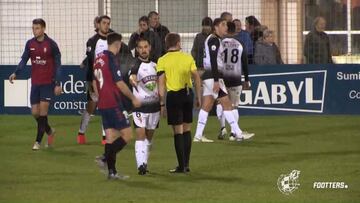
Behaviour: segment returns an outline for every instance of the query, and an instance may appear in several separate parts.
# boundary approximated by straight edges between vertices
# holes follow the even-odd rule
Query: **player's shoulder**
[[[95,43],[100,37],[101,36],[97,33],[96,33],[88,39],[87,43]]]
[[[208,44],[219,44],[221,41],[221,39],[217,36],[214,34],[210,34],[207,38],[207,39]]]
[[[26,46],[30,46],[32,44],[30,43],[34,43],[36,40],[36,38],[34,37],[32,38],[27,40],[26,45]]]
[[[151,61],[150,62],[149,64],[154,67],[157,65],[155,62]]]
[[[53,45],[57,46],[57,45],[56,41],[47,35],[45,35],[45,39],[49,41],[51,45]]]
[[[186,60],[193,60],[193,59],[192,55],[189,54],[185,52],[181,51],[178,52],[178,53],[180,57],[181,57]]]

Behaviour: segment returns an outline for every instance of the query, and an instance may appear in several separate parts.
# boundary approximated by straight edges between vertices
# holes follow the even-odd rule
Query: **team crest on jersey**
[[[216,50],[216,46],[214,45],[212,45],[211,48],[211,50],[215,51]]]
[[[87,52],[91,52],[91,46],[90,46],[88,47],[87,48]]]
[[[145,88],[151,91],[155,91],[153,90],[155,89],[157,85],[156,86],[156,82],[147,82],[149,83],[145,84]]]

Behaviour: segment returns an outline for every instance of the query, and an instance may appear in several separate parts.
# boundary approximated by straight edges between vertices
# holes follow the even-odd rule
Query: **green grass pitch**
[[[191,174],[169,174],[168,170],[176,166],[176,161],[171,130],[163,119],[156,134],[149,162],[150,175],[142,176],[137,175],[134,151],[134,142],[128,145],[118,156],[117,166],[119,171],[131,177],[125,181],[107,181],[104,175],[100,173],[94,162],[94,157],[102,153],[104,148],[100,145],[100,117],[93,117],[87,133],[88,144],[80,146],[76,144],[76,138],[80,116],[50,116],[49,122],[57,131],[54,148],[33,152],[31,148],[36,134],[35,122],[30,115],[22,116],[4,116],[0,117],[0,202],[87,202],[126,202],[130,203],[167,202],[302,202],[360,202],[360,116],[282,116],[244,117],[240,118],[241,128],[257,134],[252,140],[239,143],[218,140],[214,143],[193,143],[191,162]],[[277,179],[282,174],[287,174],[295,169],[301,171],[299,178],[300,187],[290,195],[284,195],[278,190]],[[313,183],[322,181],[329,182],[346,182],[348,189],[313,189]],[[216,139],[219,125],[215,117],[210,117],[205,132],[208,138]],[[192,133],[196,127],[194,123]]]

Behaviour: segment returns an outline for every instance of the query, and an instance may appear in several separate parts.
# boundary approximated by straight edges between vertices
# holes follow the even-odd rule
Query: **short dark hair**
[[[111,19],[109,16],[105,15],[100,15],[102,16],[99,16],[97,20],[98,20],[97,23],[99,23],[104,19],[112,20]]]
[[[176,46],[177,43],[180,42],[180,35],[176,33],[168,33],[165,38],[165,41],[166,49],[168,49],[172,47]]]
[[[255,16],[247,16],[245,19],[248,24],[251,25],[256,26],[254,27],[259,26],[261,25],[261,24]]]
[[[158,17],[159,13],[155,11],[150,11],[148,14],[148,18],[152,17],[153,15],[157,15]]]
[[[122,35],[118,33],[114,32],[110,33],[107,35],[107,44],[110,45],[117,41],[121,41],[122,39]]]
[[[240,22],[241,24],[241,20],[239,19],[235,19],[231,22],[235,23],[236,22]]]
[[[218,26],[221,22],[225,21],[225,19],[219,18],[215,18],[213,22],[213,27]]]
[[[149,18],[147,16],[143,16],[139,18],[138,23],[143,22],[147,22],[145,23],[149,24]]]
[[[234,22],[227,22],[228,32],[230,34],[232,34],[236,32],[236,26]]]
[[[149,40],[145,38],[141,37],[136,40],[136,45],[137,47],[139,43],[143,41],[147,42],[150,46],[151,45]]]
[[[38,24],[42,26],[42,27],[46,27],[46,22],[41,18],[37,18],[33,20],[32,23],[33,25]]]
[[[230,12],[224,11],[226,12],[222,12],[220,16],[220,18],[225,18],[225,16],[229,15],[233,16],[232,15]]]
[[[204,17],[202,20],[202,26],[210,26],[211,27],[213,23],[212,19],[209,17]]]

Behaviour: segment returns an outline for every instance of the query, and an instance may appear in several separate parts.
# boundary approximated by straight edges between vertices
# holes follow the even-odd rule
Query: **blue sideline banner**
[[[335,65],[287,65],[265,66],[250,66],[250,72],[251,90],[246,90],[241,93],[241,102],[239,106],[239,111],[241,115],[277,115],[316,114],[360,114],[360,65]],[[30,114],[30,104],[29,100],[31,83],[30,77],[30,67],[18,76],[14,84],[10,84],[8,80],[9,75],[14,71],[15,66],[0,66],[0,76],[2,81],[0,84],[0,114]],[[85,71],[77,66],[63,66],[62,85],[63,95],[54,98],[51,105],[50,114],[76,114],[86,106],[86,91],[87,85],[85,81]]]

